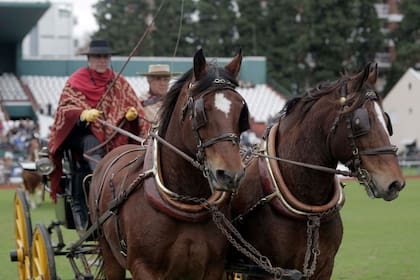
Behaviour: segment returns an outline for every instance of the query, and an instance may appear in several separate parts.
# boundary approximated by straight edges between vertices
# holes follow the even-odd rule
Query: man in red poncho
[[[68,79],[61,95],[55,116],[55,120],[51,130],[48,146],[51,158],[55,166],[54,171],[50,174],[51,184],[51,197],[55,202],[57,193],[64,193],[63,187],[60,183],[60,179],[63,174],[62,167],[63,152],[70,150],[73,160],[78,163],[73,166],[78,170],[73,170],[71,192],[73,202],[72,207],[76,228],[83,229],[87,221],[87,208],[82,187],[83,178],[94,170],[97,162],[110,150],[120,145],[137,142],[127,136],[117,133],[108,127],[95,120],[100,118],[109,123],[141,137],[146,137],[150,125],[144,121],[144,113],[143,108],[136,94],[124,77],[120,75],[110,90],[106,90],[117,77],[116,73],[109,68],[112,51],[107,40],[92,40],[87,52],[88,66],[80,69],[73,73]],[[82,156],[88,151],[88,156],[97,161],[88,160]],[[102,146],[100,144],[106,141],[106,145]]]

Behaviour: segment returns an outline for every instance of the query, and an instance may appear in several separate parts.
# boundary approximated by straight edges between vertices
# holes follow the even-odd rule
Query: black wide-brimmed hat
[[[95,39],[90,42],[88,50],[86,52],[80,53],[83,55],[92,55],[107,54],[109,55],[117,53],[113,51],[110,46],[109,42],[106,40],[99,39]]]

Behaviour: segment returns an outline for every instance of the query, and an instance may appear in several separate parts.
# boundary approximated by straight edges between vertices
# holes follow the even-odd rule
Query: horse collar
[[[197,222],[210,218],[210,213],[204,203],[191,204],[182,202],[184,196],[182,196],[166,188],[162,179],[162,175],[160,165],[158,145],[156,139],[154,139],[149,145],[145,159],[145,169],[152,168],[154,176],[152,176],[145,180],[145,193],[148,200],[152,205],[156,209],[176,219],[191,222]],[[206,203],[216,205],[221,207],[227,203],[229,196],[226,192],[215,191],[206,201]]]
[[[345,200],[343,191],[336,177],[335,178],[334,194],[331,200],[326,204],[318,206],[319,205],[310,205],[300,201],[291,193],[286,184],[280,171],[277,161],[265,157],[264,159],[260,159],[259,165],[260,173],[262,179],[263,191],[271,201],[271,204],[281,213],[293,218],[305,219],[311,216],[318,215],[324,217],[329,216],[342,208]],[[271,156],[275,156],[275,141],[276,135],[279,125],[278,123],[270,129],[266,145],[265,153]]]

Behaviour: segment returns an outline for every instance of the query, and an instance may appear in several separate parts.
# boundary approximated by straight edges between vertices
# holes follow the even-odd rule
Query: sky
[[[98,29],[96,21],[93,15],[93,10],[92,6],[99,1],[97,0],[48,0],[50,1],[44,0],[0,0],[0,2],[42,2],[65,3],[73,3],[73,16],[77,18],[77,23],[73,32],[74,37],[84,41],[88,34],[92,33]]]
[[[73,33],[76,38],[83,38],[86,34],[91,33],[97,30],[98,28],[96,21],[93,15],[93,10],[92,6],[98,1],[96,0],[65,0],[73,3],[73,11],[74,15],[77,19],[77,23],[75,26],[74,33]],[[65,2],[62,0],[52,0],[52,2]]]

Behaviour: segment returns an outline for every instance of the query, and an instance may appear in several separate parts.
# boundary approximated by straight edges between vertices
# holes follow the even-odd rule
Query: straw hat
[[[138,73],[139,75],[144,76],[167,76],[167,77],[180,75],[182,73],[174,72],[170,72],[170,66],[167,64],[150,64],[148,68],[148,72],[146,73]]]
[[[88,51],[81,53],[83,55],[96,55],[105,54],[109,55],[114,54],[116,53],[112,50],[108,41],[100,39],[95,39],[91,41],[89,45]]]

